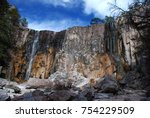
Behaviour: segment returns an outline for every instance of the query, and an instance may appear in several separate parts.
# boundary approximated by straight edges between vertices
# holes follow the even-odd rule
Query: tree
[[[114,21],[114,17],[110,16],[105,16],[105,23],[109,24],[107,23],[113,23]]]
[[[10,19],[11,23],[13,23],[14,26],[19,26],[20,19],[20,15],[16,7],[12,6],[10,6],[7,14],[9,17],[9,21]]]
[[[90,25],[91,23],[91,25],[96,24],[100,24],[104,23],[104,20],[101,19],[96,17],[96,18],[91,19]]]
[[[20,25],[24,27],[28,27],[28,22],[26,18],[21,18],[20,21]]]
[[[1,0],[0,3],[0,17],[1,17],[6,14],[7,11],[9,7],[9,5],[7,1],[8,0]]]
[[[19,26],[19,22],[20,16],[17,9],[13,6],[9,5],[10,4],[6,1],[8,0],[1,0],[0,3],[0,66],[4,66],[8,64],[7,63],[10,58],[10,50],[13,50],[14,48],[14,43],[17,30],[17,29]]]

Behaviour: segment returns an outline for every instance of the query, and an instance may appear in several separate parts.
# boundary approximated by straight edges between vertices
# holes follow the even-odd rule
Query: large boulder
[[[31,89],[44,88],[52,88],[53,86],[53,82],[52,82],[48,79],[39,79],[35,78],[31,78],[27,81],[26,86],[27,89]]]
[[[3,88],[6,90],[12,91],[12,93],[19,93],[17,94],[21,93],[21,89],[17,86],[13,85],[7,85]]]
[[[141,89],[142,87],[142,78],[140,74],[135,71],[131,71],[127,73],[126,73],[120,81],[119,79],[119,83],[123,88],[127,88],[130,89],[128,88],[133,89]]]
[[[93,100],[95,92],[95,89],[89,84],[84,85],[82,88],[81,87],[79,94],[80,92],[80,96],[81,94],[85,97],[87,97],[85,98],[89,101]]]
[[[60,72],[58,71],[52,74],[51,75],[49,78],[49,80],[53,82],[55,84],[54,87],[59,88],[59,85],[61,89],[61,85],[67,88],[76,87],[82,87],[88,83],[89,83],[89,79],[86,78],[82,76],[79,72],[73,71],[71,71],[68,73],[64,71]]]
[[[99,82],[98,81],[94,87],[102,92],[107,93],[114,93],[114,94],[118,92],[119,88],[119,86],[117,82],[114,78],[113,76],[108,76],[110,75],[106,76],[105,75],[104,79]]]
[[[0,78],[0,87],[3,87],[7,85],[12,85],[16,86],[18,84],[16,82],[7,80],[7,79]]]
[[[11,99],[9,95],[8,95],[6,90],[1,90],[0,88],[0,101],[10,101]]]

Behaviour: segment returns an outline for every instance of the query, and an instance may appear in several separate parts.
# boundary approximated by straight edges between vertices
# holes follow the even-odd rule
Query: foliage
[[[28,22],[26,18],[21,18],[20,21],[20,25],[24,27],[28,27]]]
[[[105,23],[109,24],[107,23],[113,23],[114,21],[114,17],[110,16],[105,16]]]
[[[1,17],[5,14],[6,14],[7,11],[9,7],[9,5],[7,1],[8,0],[1,0],[0,3],[0,17]]]
[[[104,20],[103,20],[99,18],[96,17],[90,20],[92,21],[90,23],[91,25],[96,24],[100,24],[104,23]]]
[[[6,65],[6,61],[7,63],[10,57],[10,51],[8,51],[13,49],[14,42],[15,34],[15,33],[17,29],[18,26],[19,28],[19,22],[20,16],[17,9],[14,7],[8,4],[7,0],[1,0],[0,3],[0,65]]]
[[[18,26],[19,24],[20,19],[19,21],[20,18],[20,15],[17,9],[18,8],[16,8],[13,6],[12,5],[9,9],[7,14],[10,21],[13,25]]]

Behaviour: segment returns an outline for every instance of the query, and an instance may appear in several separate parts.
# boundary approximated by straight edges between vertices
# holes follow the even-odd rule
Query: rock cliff
[[[0,90],[0,100],[149,100],[148,93],[146,90],[139,90],[143,87],[142,80],[142,75],[138,71],[134,71],[137,67],[140,62],[140,58],[137,53],[137,48],[139,44],[136,39],[140,38],[137,30],[127,25],[121,25],[125,21],[121,19],[113,23],[107,24],[95,25],[83,27],[76,27],[70,28],[66,30],[58,32],[48,31],[37,31],[29,29],[20,29],[16,37],[16,47],[15,51],[11,54],[12,57],[8,68],[6,69],[2,67],[0,69],[1,73],[8,79],[15,81],[16,82],[10,82],[4,79],[1,79]]]
[[[134,29],[130,28],[121,28],[118,32],[118,29],[108,28],[103,24],[99,25],[95,25],[84,27],[74,27],[60,32],[46,31],[36,31],[28,29],[22,29],[20,30],[16,39],[17,43],[16,44],[16,51],[12,55],[12,59],[10,63],[11,72],[6,70],[6,75],[9,75],[10,79],[18,82],[22,82],[28,80],[29,78],[33,78],[48,79],[53,74],[57,72],[62,73],[67,73],[66,78],[71,79],[76,79],[76,76],[80,76],[80,77],[94,82],[97,78],[101,78],[107,75],[113,75],[116,79],[120,79],[122,75],[127,69],[127,67],[135,65],[136,59],[134,54],[135,50],[135,46],[134,39],[137,38],[138,33]],[[114,34],[108,32],[112,31],[110,30],[115,30]],[[123,71],[120,73],[119,71]]]

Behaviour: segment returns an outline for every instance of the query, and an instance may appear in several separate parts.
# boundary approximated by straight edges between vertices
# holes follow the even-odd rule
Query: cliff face
[[[140,6],[124,14],[114,21],[110,21],[100,25],[95,25],[84,27],[74,27],[60,32],[46,31],[37,31],[24,28],[20,28],[16,34],[16,42],[14,50],[10,50],[11,58],[8,67],[2,67],[0,64],[0,77],[16,81],[16,82],[9,81],[5,79],[0,79],[0,100],[72,100],[119,100],[150,100],[150,92],[149,82],[150,84],[149,67],[150,50],[149,41],[149,7],[144,7]]]
[[[96,26],[88,27],[75,27],[68,30],[66,32],[65,38],[62,49],[56,56],[56,62],[55,71],[63,72],[67,72],[69,75],[70,79],[76,79],[72,76],[74,72],[74,74],[77,75],[79,74],[81,76],[89,79],[93,79],[101,77],[108,73],[112,74],[114,70],[114,67],[110,67],[112,64],[111,59],[112,58],[107,55],[109,54],[103,54],[104,52],[104,25],[94,25]],[[107,70],[103,68],[107,68],[106,67],[108,66]]]
[[[12,64],[13,68],[11,74],[11,79],[15,79],[17,81],[28,80],[30,76],[31,77],[44,78],[48,78],[50,72],[53,66],[53,62],[55,57],[56,50],[60,50],[58,49],[61,48],[62,45],[60,40],[61,40],[59,36],[62,36],[62,40],[64,39],[63,35],[66,33],[61,32],[57,34],[53,32],[49,31],[45,31],[41,32],[30,30],[26,30],[22,32],[18,35],[17,44],[18,48],[15,53],[12,60]]]
[[[117,71],[122,69],[123,73],[126,66],[131,66],[129,65],[135,64],[135,54],[134,56],[135,48],[135,43],[133,43],[133,39],[137,36],[137,32],[130,28],[129,29],[123,28],[121,29],[119,35],[114,36],[109,34],[109,36],[105,35],[112,29],[106,29],[106,26],[102,24],[103,25],[96,25],[85,27],[74,27],[60,32],[44,31],[39,32],[34,30],[24,29],[18,33],[18,36],[16,45],[17,49],[15,53],[13,54],[10,66],[12,71],[8,75],[12,78],[10,79],[15,81],[20,82],[27,80],[31,77],[36,78],[46,79],[50,77],[54,73],[60,72],[61,73],[66,73],[68,79],[75,79],[75,76],[79,75],[82,78],[87,79],[90,81],[94,81],[95,79],[104,77],[106,75],[112,75],[119,79],[121,78],[121,74]],[[124,52],[124,56],[120,55]]]

